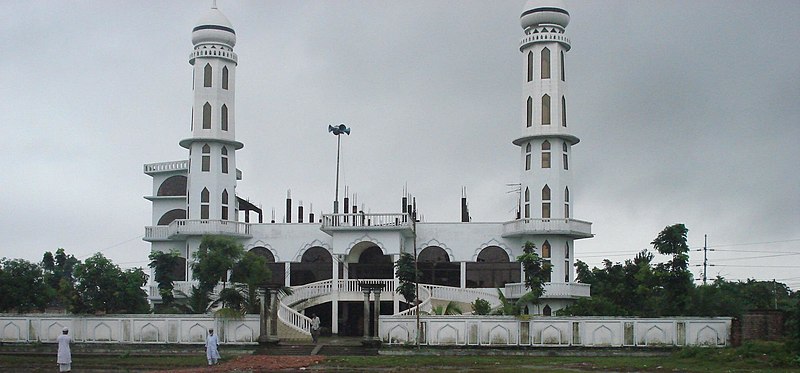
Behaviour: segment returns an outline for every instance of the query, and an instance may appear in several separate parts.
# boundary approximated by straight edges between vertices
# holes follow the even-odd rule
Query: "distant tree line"
[[[148,313],[149,307],[145,292],[142,287],[146,285],[148,277],[141,268],[136,268],[123,270],[101,254],[97,253],[82,262],[71,255],[66,254],[63,248],[59,248],[55,253],[45,252],[41,262],[33,263],[26,260],[3,258],[0,262],[0,312],[16,312],[21,313],[51,309],[59,309],[74,313]]]

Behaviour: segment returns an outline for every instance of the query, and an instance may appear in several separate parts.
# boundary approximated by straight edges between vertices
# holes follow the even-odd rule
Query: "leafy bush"
[[[472,309],[475,315],[489,315],[491,312],[491,307],[490,303],[486,300],[481,298],[477,298],[474,302],[471,303]]]

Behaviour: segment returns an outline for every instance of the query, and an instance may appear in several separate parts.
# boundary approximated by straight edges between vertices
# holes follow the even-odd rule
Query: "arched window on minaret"
[[[570,217],[570,207],[569,209],[570,199],[569,191],[568,187],[565,187],[565,192],[564,197],[565,195],[564,202],[565,200],[564,205],[565,208],[564,213],[564,217],[567,219],[571,218]]]
[[[550,50],[545,47],[541,53],[541,79],[550,79]]]
[[[221,171],[224,175],[228,173],[228,152],[226,147],[221,148]]]
[[[551,149],[551,145],[549,141],[546,140],[542,143],[541,148],[542,152],[541,153],[541,167],[544,168],[550,168],[551,166],[551,155],[550,151]]]
[[[527,81],[530,82],[533,80],[534,70],[534,55],[532,51],[529,51],[528,55],[527,56]]]
[[[532,97],[528,97],[527,101],[526,110],[526,125],[527,127],[531,127],[532,125],[533,109],[533,104]]]
[[[551,125],[551,113],[550,109],[551,105],[551,100],[549,95],[545,94],[542,98],[542,106],[541,125]]]
[[[564,255],[565,259],[569,259],[570,257],[570,248],[569,243],[566,243],[565,246],[565,253]]]
[[[532,146],[530,142],[528,142],[526,146],[525,166],[525,170],[527,171],[531,169],[531,156]]]
[[[210,147],[208,144],[204,144],[202,148],[202,169],[200,169],[204,172],[209,172],[210,170]]]
[[[563,166],[564,170],[568,170],[569,169],[568,164],[568,146],[566,142],[566,141],[562,143],[562,148]]]
[[[526,187],[524,194],[524,217],[526,218],[530,218],[530,193],[529,188]]]
[[[549,242],[549,241],[546,240],[542,245],[542,251],[541,249],[542,254],[542,258],[550,258],[551,256],[551,246]]]
[[[211,65],[207,63],[204,68],[204,87],[211,87],[212,85],[212,69]]]
[[[207,188],[204,188],[201,193],[201,203],[200,210],[201,214],[200,218],[203,219],[209,219],[209,206],[210,194]]]
[[[222,89],[227,90],[228,90],[229,86],[228,84],[229,76],[229,71],[227,67],[228,66],[224,66],[222,70]],[[563,53],[562,51],[562,55],[563,57]]]
[[[224,103],[221,108],[221,130],[226,131],[228,130],[228,109],[227,107]]]
[[[227,190],[223,190],[221,197],[221,202],[222,207],[221,220],[228,220],[228,194]]]
[[[561,80],[564,81],[565,81],[565,58],[564,51],[560,51],[560,70]]]
[[[551,207],[550,201],[551,197],[551,191],[548,185],[545,185],[542,191],[542,219],[549,219],[551,216],[551,211],[550,207]]]
[[[203,106],[202,128],[205,129],[211,129],[211,106],[207,101]]]
[[[567,120],[566,101],[565,96],[562,95],[561,100],[561,122],[563,127],[567,127]]]

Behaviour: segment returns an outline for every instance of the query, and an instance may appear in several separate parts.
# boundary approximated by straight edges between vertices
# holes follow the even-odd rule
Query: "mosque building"
[[[188,159],[144,165],[144,172],[153,179],[152,195],[144,197],[152,203],[152,225],[146,227],[144,240],[151,243],[151,251],[179,250],[182,262],[176,287],[187,293],[192,283],[190,262],[204,235],[221,235],[236,238],[246,249],[265,257],[275,282],[295,288],[295,294],[312,294],[281,303],[280,321],[292,325],[290,314],[301,319],[312,312],[322,317],[322,324],[338,335],[360,335],[364,296],[357,283],[367,280],[385,284],[380,307],[381,315],[408,312],[411,306],[397,293],[394,265],[401,253],[417,253],[421,277],[420,301],[433,302],[457,301],[466,304],[479,297],[497,304],[497,288],[509,298],[517,298],[525,293],[522,267],[516,260],[528,240],[536,245],[538,254],[552,265],[552,272],[540,302],[527,308],[527,313],[549,315],[581,297],[589,297],[589,285],[576,283],[572,269],[575,258],[575,240],[592,237],[590,222],[575,219],[571,163],[572,147],[579,142],[567,118],[568,91],[565,59],[571,43],[565,32],[571,16],[560,0],[528,0],[521,14],[522,36],[519,47],[522,62],[519,135],[510,141],[519,148],[520,202],[516,216],[505,222],[472,222],[463,197],[460,222],[419,222],[413,200],[401,198],[398,211],[363,213],[345,196],[342,212],[315,216],[299,207],[293,220],[291,198],[287,198],[286,220],[264,222],[262,209],[236,195],[236,185],[244,178],[237,166],[237,152],[245,145],[235,137],[236,34],[231,22],[214,5],[192,30],[193,47],[188,60],[193,69],[193,103],[190,135],[178,143],[188,151]],[[149,298],[157,303],[161,300],[156,289]],[[326,289],[318,292],[298,291],[303,288]],[[258,222],[250,222],[251,216],[257,216]]]

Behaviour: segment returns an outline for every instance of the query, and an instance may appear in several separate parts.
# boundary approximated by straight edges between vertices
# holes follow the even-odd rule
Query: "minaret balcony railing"
[[[196,49],[190,53],[189,60],[191,64],[195,64],[194,63],[195,58],[217,58],[226,59],[235,63],[238,63],[238,57],[236,53],[230,51],[226,51],[219,49]]]
[[[413,230],[413,225],[410,215],[406,213],[351,213],[349,214],[323,214],[321,230],[329,234],[335,231],[357,231],[368,230],[399,231],[410,234]]]
[[[189,163],[188,160],[181,160],[177,161],[163,162],[147,164],[143,165],[143,170],[145,174],[153,174],[163,172],[188,171],[188,167]]]
[[[526,35],[521,39],[520,44],[520,50],[524,50],[526,48],[531,44],[545,42],[557,42],[563,44],[567,51],[571,48],[571,44],[570,39],[563,34],[557,33],[538,33]]]
[[[250,224],[241,222],[224,220],[209,220],[205,219],[195,220],[181,220],[172,221],[169,225],[145,227],[145,233],[144,240],[152,242],[155,241],[166,241],[185,238],[189,236],[214,235],[221,235],[248,238],[253,237],[250,233]]]
[[[574,219],[552,218],[548,219],[542,218],[524,218],[507,222],[503,224],[503,237],[516,237],[528,235],[541,235],[545,234],[562,235],[566,235],[573,238],[588,238],[593,237],[591,230],[591,223],[584,221]]]

